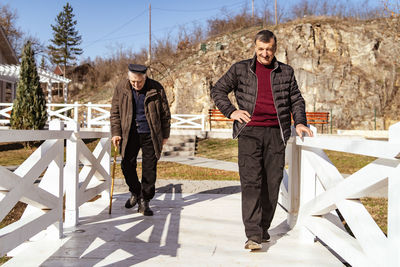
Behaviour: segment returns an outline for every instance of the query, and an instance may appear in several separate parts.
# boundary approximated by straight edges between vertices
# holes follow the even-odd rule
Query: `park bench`
[[[219,109],[209,109],[208,114],[208,118],[209,122],[210,130],[212,129],[212,122],[231,122],[234,120],[226,117],[225,117]]]
[[[307,124],[317,125],[321,125],[322,131],[323,134],[324,126],[329,124],[329,112],[306,112],[307,122]]]

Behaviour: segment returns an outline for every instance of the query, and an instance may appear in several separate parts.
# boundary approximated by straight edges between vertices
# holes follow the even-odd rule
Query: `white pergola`
[[[40,78],[40,83],[47,83],[48,99],[48,103],[52,103],[52,87],[53,83],[63,83],[63,90],[64,102],[67,103],[68,89],[68,84],[71,80],[44,69],[38,68],[38,74]],[[0,64],[0,80],[4,80],[13,84],[13,99],[15,96],[15,85],[19,78],[20,66],[18,65]]]

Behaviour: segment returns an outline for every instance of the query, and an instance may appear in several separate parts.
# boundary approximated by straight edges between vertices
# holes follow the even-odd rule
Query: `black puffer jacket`
[[[252,115],[255,107],[258,89],[258,83],[255,71],[256,56],[251,59],[240,61],[231,66],[227,73],[222,76],[211,90],[211,96],[219,110],[228,118],[236,109],[227,96],[229,92],[234,91],[239,109],[248,111]],[[271,74],[271,79],[273,98],[278,115],[282,138],[285,145],[291,134],[291,115],[293,113],[294,125],[300,124],[307,125],[305,109],[305,102],[297,85],[292,67],[278,61],[274,58],[273,62],[274,68]],[[246,123],[240,123],[235,120],[233,126],[233,138],[237,137],[241,131],[246,125]]]

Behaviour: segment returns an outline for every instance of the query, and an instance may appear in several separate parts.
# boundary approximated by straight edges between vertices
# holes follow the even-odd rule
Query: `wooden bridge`
[[[400,266],[400,122],[389,129],[389,141],[375,141],[358,138],[323,136],[308,138],[292,137],[287,146],[287,162],[289,169],[285,171],[281,188],[279,212],[274,220],[271,243],[258,253],[246,253],[243,248],[244,241],[240,215],[240,194],[218,195],[208,191],[201,194],[158,193],[153,203],[156,213],[154,217],[144,218],[135,212],[122,208],[126,195],[116,195],[113,215],[107,214],[108,192],[110,185],[110,136],[108,127],[97,130],[79,129],[76,123],[71,123],[63,130],[61,121],[51,121],[49,131],[0,130],[0,142],[15,142],[44,140],[43,144],[13,172],[0,166],[0,221],[6,216],[19,200],[29,205],[19,221],[0,229],[0,253],[14,256],[5,266],[19,266],[20,262],[34,266],[118,265],[125,266],[134,264],[149,265],[159,264],[198,265],[257,265],[270,264],[274,266],[286,265],[309,266],[342,265],[341,260],[353,266]],[[388,191],[388,228],[386,236],[378,227],[359,199],[371,192],[386,187]],[[345,179],[324,153],[324,149],[376,157],[374,161]],[[100,138],[95,150],[91,152],[82,141],[88,138]],[[337,209],[351,230],[352,236],[347,232],[337,214]],[[103,197],[93,202],[88,202],[99,195]],[[66,154],[64,158],[64,140],[66,140]],[[314,237],[320,242],[314,243]]]

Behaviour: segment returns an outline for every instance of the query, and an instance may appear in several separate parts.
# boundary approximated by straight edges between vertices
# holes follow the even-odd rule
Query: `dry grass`
[[[351,174],[357,171],[363,167],[367,165],[376,159],[376,158],[366,156],[356,155],[348,153],[339,152],[335,151],[325,150],[325,152],[329,158],[339,171],[340,173]]]
[[[375,221],[384,233],[387,234],[387,218],[388,204],[388,200],[384,198],[362,198],[361,201],[362,203],[371,215]]]
[[[198,167],[181,164],[171,162],[167,162],[159,161],[157,167],[157,179],[169,179],[192,180],[239,180],[239,176],[237,172],[219,170],[208,168]],[[116,168],[115,179],[122,179],[123,175],[119,163]],[[138,163],[138,169],[137,167],[138,176],[141,177],[142,173],[142,167],[141,163]]]
[[[205,139],[198,142],[198,146],[196,156],[221,160],[233,162],[237,162],[238,154],[237,143],[237,139]]]

